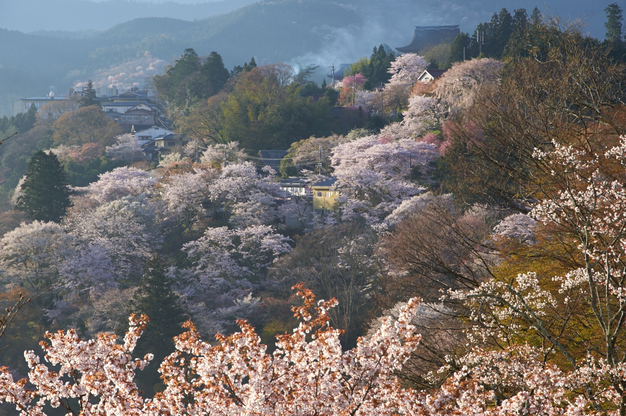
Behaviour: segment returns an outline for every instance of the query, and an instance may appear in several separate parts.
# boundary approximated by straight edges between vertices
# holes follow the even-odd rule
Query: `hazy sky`
[[[170,2],[184,4],[194,4],[209,3],[218,1],[222,1],[220,0],[134,0],[135,2],[144,3],[165,3]],[[109,0],[86,0],[84,1],[100,2],[107,1]]]
[[[27,33],[41,30],[48,31],[87,31],[92,30],[101,31],[109,29],[117,24],[138,18],[149,17],[168,17],[185,20],[192,20],[204,18],[217,13],[224,13],[247,4],[261,0],[0,0],[0,28],[19,31]]]
[[[119,23],[141,17],[171,17],[184,20],[193,20],[208,17],[208,8],[219,7],[221,13],[240,6],[245,2],[250,3],[261,0],[171,0],[130,0],[130,5],[120,5],[124,0],[114,0],[115,6],[106,5],[108,0],[0,0],[0,28],[29,32],[41,30],[62,30],[66,31],[107,30]],[[587,25],[587,31],[594,37],[603,38],[605,31],[604,25],[605,17],[604,8],[610,3],[616,2],[626,11],[626,0],[598,0],[591,2],[584,0],[440,0],[379,0],[389,9],[397,5],[410,3],[409,9],[416,16],[424,15],[424,4],[436,4],[442,12],[428,17],[436,24],[461,24],[463,31],[471,31],[479,21],[488,21],[492,13],[499,11],[503,7],[507,7],[510,12],[520,7],[525,7],[530,11],[536,5],[544,12],[564,18],[582,19]],[[358,5],[362,0],[336,0],[341,3]],[[96,11],[87,12],[89,2],[93,7],[96,2],[98,6]],[[454,21],[439,22],[446,15],[454,17]],[[414,24],[426,24],[417,20]],[[403,8],[402,16],[408,15]],[[404,29],[410,33],[406,36],[411,36],[410,29]]]

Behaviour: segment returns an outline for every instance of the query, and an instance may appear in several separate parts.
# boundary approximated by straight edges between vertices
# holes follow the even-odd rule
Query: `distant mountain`
[[[136,67],[135,76],[151,76],[156,68],[162,68],[163,61],[171,63],[189,47],[194,48],[199,55],[208,55],[212,50],[220,53],[229,69],[254,57],[258,64],[285,62],[295,65],[319,64],[321,72],[326,73],[329,66],[352,62],[371,53],[373,47],[383,43],[395,48],[410,43],[415,25],[459,24],[464,32],[472,32],[477,24],[491,19],[491,15],[506,6],[510,12],[518,8],[526,8],[529,14],[538,3],[541,11],[560,15],[566,18],[581,18],[589,23],[588,31],[595,37],[604,38],[604,9],[612,0],[590,3],[584,0],[552,1],[546,10],[539,1],[521,0],[512,5],[508,0],[451,0],[444,2],[432,0],[267,0],[256,2],[249,0],[228,0],[228,5],[239,4],[244,6],[223,15],[206,17],[198,12],[193,21],[179,19],[174,11],[167,17],[139,18],[115,25],[104,31],[95,32],[110,15],[131,16],[129,10],[139,6],[148,8],[167,5],[171,3],[153,4],[112,0],[89,5],[93,17],[82,22],[81,29],[93,31],[74,36],[61,32],[32,35],[0,29],[0,115],[10,112],[10,102],[23,96],[47,94],[49,86],[54,85],[62,95],[77,81],[92,79],[98,85],[121,81],[114,73],[118,69],[128,74],[128,68]],[[20,0],[20,8],[25,3],[65,5],[73,3],[85,8],[89,2],[74,0]],[[225,6],[223,1],[201,5],[176,5],[176,8],[214,6]],[[71,17],[81,21],[84,12],[79,7]],[[105,8],[93,15],[93,5]],[[0,10],[4,12],[6,5],[2,5]],[[133,64],[141,58],[141,63]]]
[[[107,0],[103,1],[77,0],[1,0],[0,5],[0,28],[29,32],[44,31],[63,31],[106,30],[117,24],[138,18],[147,17],[169,17],[184,20],[193,20],[210,16],[227,13],[260,0],[221,0],[192,4],[183,4],[173,1],[168,1],[156,3],[132,0]]]

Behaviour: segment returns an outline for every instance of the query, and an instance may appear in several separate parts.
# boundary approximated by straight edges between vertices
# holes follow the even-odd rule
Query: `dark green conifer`
[[[48,154],[40,150],[33,155],[29,162],[24,182],[21,187],[21,194],[18,199],[15,208],[25,212],[33,219],[43,221],[51,221],[58,222],[65,214],[66,209],[71,205],[70,198],[71,192],[64,169],[56,156],[52,153]]]
[[[243,67],[243,71],[245,72],[248,72],[257,67],[254,57],[252,57],[249,63],[245,63]]]
[[[166,274],[167,265],[160,257],[156,256],[146,263],[143,277],[133,299],[132,312],[149,316],[149,321],[143,334],[137,344],[135,351],[140,357],[148,353],[154,353],[154,362],[159,363],[168,355],[175,351],[173,337],[183,332],[182,324],[187,318],[182,308],[179,304],[179,296],[172,288],[172,281]],[[156,366],[151,366],[138,374],[137,381],[146,393],[150,394],[159,390],[159,377]]]
[[[605,8],[605,10],[607,17],[607,22],[605,23],[606,33],[606,40],[612,43],[617,44],[622,43],[622,24],[623,18],[621,9],[617,3],[613,3]]]
[[[95,105],[99,106],[100,102],[97,97],[97,94],[93,86],[92,80],[89,80],[86,89],[83,90],[83,95],[79,101],[79,107],[85,107]]]
[[[205,63],[201,66],[201,70],[204,92],[204,98],[210,97],[220,92],[228,80],[230,75],[228,70],[225,67],[221,55],[214,51],[208,57]]]

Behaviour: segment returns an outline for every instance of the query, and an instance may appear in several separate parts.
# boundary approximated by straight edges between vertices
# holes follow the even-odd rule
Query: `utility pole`
[[[335,69],[334,62],[331,66],[332,72],[332,84],[331,84],[334,89],[335,79]]]
[[[320,144],[319,149],[319,161],[317,165],[318,167],[318,174],[321,175],[322,159],[322,147]]]
[[[380,87],[382,102],[382,114],[383,120],[385,115],[384,110],[384,104],[385,106],[384,99],[384,86],[383,88],[384,83],[382,82],[381,81]]]
[[[482,26],[478,31],[477,29],[477,40],[479,47],[479,55],[482,54],[482,46],[484,42],[484,30],[482,30]]]

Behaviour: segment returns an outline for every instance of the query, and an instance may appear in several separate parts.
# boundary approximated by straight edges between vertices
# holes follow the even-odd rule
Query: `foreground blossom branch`
[[[30,371],[27,379],[15,381],[5,367],[0,373],[0,401],[15,404],[21,415],[44,415],[44,406],[64,407],[71,413],[89,415],[349,415],[410,415],[417,411],[419,395],[402,387],[394,373],[399,370],[421,339],[411,322],[419,302],[414,298],[404,306],[398,318],[393,320],[386,318],[376,333],[369,337],[360,339],[355,349],[343,352],[339,341],[340,331],[329,326],[328,310],[337,304],[335,300],[317,302],[311,291],[297,284],[296,290],[304,302],[293,310],[300,323],[293,333],[277,336],[277,350],[269,354],[250,324],[239,321],[241,331],[229,336],[218,336],[216,346],[202,341],[191,322],[186,323],[188,331],[175,338],[176,351],[164,360],[159,368],[166,388],[152,399],[143,399],[133,380],[136,369],[143,369],[152,358],[133,359],[131,355],[148,317],[131,316],[129,331],[121,344],[113,334],[100,334],[95,340],[81,341],[74,330],[47,335],[51,343],[42,343],[46,362],[61,368],[54,372],[31,351],[25,354]]]
[[[45,354],[45,360],[53,366],[60,366],[59,371],[53,371],[32,351],[26,351],[25,356],[29,369],[28,379],[24,379],[14,382],[6,367],[0,370],[0,398],[2,402],[13,403],[22,415],[44,415],[44,406],[49,405],[55,408],[62,407],[73,413],[103,415],[140,414],[143,401],[133,380],[135,369],[143,369],[152,358],[149,354],[142,359],[132,359],[131,354],[147,322],[147,317],[131,315],[130,320],[130,327],[121,345],[114,334],[99,334],[97,339],[84,341],[79,339],[75,330],[45,334],[51,343],[41,342]],[[74,403],[78,409],[72,409],[70,401]]]

